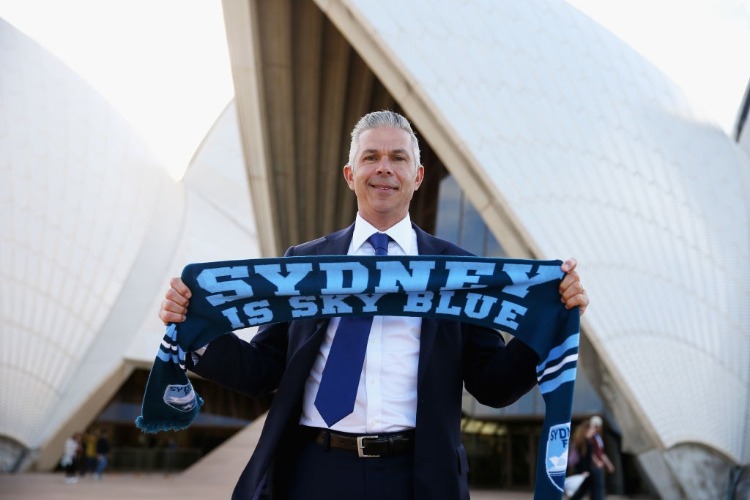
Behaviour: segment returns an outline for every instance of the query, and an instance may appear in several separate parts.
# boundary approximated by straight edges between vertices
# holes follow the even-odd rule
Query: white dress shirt
[[[417,398],[417,375],[420,344],[421,318],[389,316],[375,316],[371,327],[363,369],[361,374],[353,413],[330,427],[336,431],[364,434],[383,432],[395,432],[415,427]],[[330,322],[324,339],[305,385],[302,414],[300,424],[308,426],[328,428],[314,404],[323,371],[340,318],[332,318]],[[388,255],[418,255],[416,235],[408,214],[403,220],[386,231],[391,239],[388,248]],[[348,250],[347,255],[375,255],[375,250],[366,240],[378,230],[357,214],[352,241]]]

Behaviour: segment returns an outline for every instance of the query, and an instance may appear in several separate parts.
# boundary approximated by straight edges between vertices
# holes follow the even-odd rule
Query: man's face
[[[353,165],[345,165],[344,175],[349,186],[356,194],[360,215],[366,220],[379,229],[384,230],[406,217],[413,194],[422,183],[424,168],[420,165],[415,168],[410,135],[404,130],[388,127],[381,127],[364,131],[359,138],[359,149]]]

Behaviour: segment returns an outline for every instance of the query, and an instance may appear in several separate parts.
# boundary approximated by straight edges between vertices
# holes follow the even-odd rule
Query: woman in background
[[[605,469],[610,473],[614,472],[614,467],[604,450],[604,442],[601,434],[603,422],[600,416],[592,416],[583,430],[577,429],[570,447],[580,456],[574,469],[576,473],[584,473],[588,472],[588,476],[570,500],[577,500],[581,498],[588,492],[591,500],[603,500],[605,496]]]

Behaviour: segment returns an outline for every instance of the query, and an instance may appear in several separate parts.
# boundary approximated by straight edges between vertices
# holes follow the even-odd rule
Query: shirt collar
[[[384,232],[399,245],[405,254],[410,254],[413,231],[409,213],[399,222]],[[365,241],[373,234],[379,231],[357,213],[352,240],[349,252],[352,253],[356,252]]]

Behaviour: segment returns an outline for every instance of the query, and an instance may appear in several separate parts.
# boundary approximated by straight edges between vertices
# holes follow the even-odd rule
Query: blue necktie
[[[316,398],[314,404],[329,427],[348,415],[353,411],[359,382],[365,356],[368,339],[372,323],[372,317],[352,317],[342,317],[336,331],[324,369]],[[375,233],[366,240],[374,247],[376,256],[387,255],[389,236],[383,233]]]

